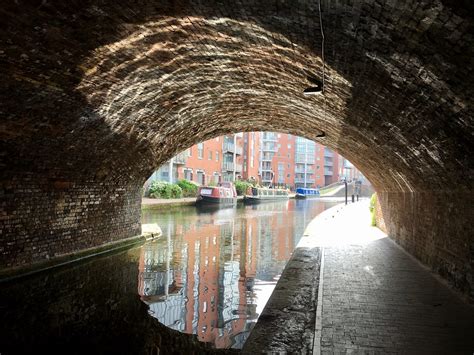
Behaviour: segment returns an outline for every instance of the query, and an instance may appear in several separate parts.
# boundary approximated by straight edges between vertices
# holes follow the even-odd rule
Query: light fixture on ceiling
[[[323,93],[323,83],[314,77],[308,76],[307,79],[310,83],[314,85],[314,86],[309,87],[304,90],[303,93],[306,96],[314,95]]]
[[[303,92],[304,96],[324,94],[325,86],[325,64],[324,51],[325,39],[323,27],[322,17],[321,4],[321,0],[318,1],[319,18],[321,38],[321,58],[323,66],[322,71],[322,81],[319,80],[311,76],[307,76],[307,80],[316,86],[306,88]]]

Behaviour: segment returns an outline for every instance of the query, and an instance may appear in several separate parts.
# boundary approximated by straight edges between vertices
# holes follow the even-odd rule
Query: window
[[[287,148],[288,146],[288,149],[291,149],[291,144],[288,144]]]
[[[198,153],[198,157],[199,159],[203,159],[203,154],[204,148],[203,143],[198,143],[197,145]]]
[[[187,151],[187,156],[190,157],[192,156],[192,148],[189,148]]]
[[[278,133],[277,136],[279,138],[281,138],[281,134]]]
[[[219,141],[220,140],[218,136],[217,138],[214,139],[217,141]]]
[[[211,160],[212,160],[212,152],[210,149],[209,154],[209,155],[208,159]]]
[[[287,178],[290,178],[291,174],[287,174]]]
[[[219,151],[216,151],[216,156],[215,154],[216,158],[217,163],[219,160]]]

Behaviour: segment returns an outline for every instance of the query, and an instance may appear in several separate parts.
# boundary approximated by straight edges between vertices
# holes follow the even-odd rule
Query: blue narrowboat
[[[319,189],[307,188],[297,188],[295,198],[302,199],[314,197],[318,197],[320,196],[320,192]]]

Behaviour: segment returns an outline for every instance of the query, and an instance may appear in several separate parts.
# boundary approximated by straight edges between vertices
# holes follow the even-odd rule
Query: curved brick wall
[[[388,231],[400,244],[467,293],[472,292],[473,241],[466,198],[472,201],[473,57],[472,4],[449,1],[371,1],[321,2],[325,36],[326,86],[325,96],[305,97],[301,92],[308,86],[307,73],[322,78],[321,37],[318,8],[313,1],[200,1],[126,1],[18,1],[0,5],[0,89],[2,192],[2,267],[25,264],[139,233],[139,187],[152,170],[177,152],[207,138],[230,132],[254,130],[282,131],[315,139],[323,130],[327,136],[319,141],[337,150],[363,171],[380,193]]]

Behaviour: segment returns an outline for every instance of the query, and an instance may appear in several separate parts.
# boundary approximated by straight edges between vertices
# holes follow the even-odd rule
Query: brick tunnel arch
[[[154,1],[148,3],[95,1],[89,3],[36,1],[14,2],[2,6],[0,42],[1,99],[2,129],[3,236],[2,267],[11,268],[140,234],[140,187],[152,170],[178,152],[198,142],[226,133],[255,130],[286,132],[316,140],[336,150],[353,162],[371,181],[379,192],[389,234],[411,253],[449,280],[455,287],[472,296],[472,266],[474,249],[468,217],[472,195],[473,76],[472,5],[453,5],[450,1],[385,3],[376,1],[333,3],[323,1],[321,14],[325,39],[325,96],[304,97],[301,92],[309,86],[307,75],[322,78],[320,13],[316,2],[267,1],[236,5],[232,2]]]

